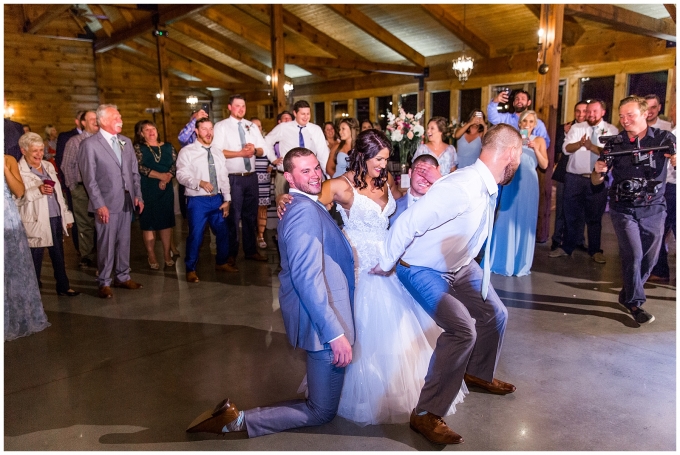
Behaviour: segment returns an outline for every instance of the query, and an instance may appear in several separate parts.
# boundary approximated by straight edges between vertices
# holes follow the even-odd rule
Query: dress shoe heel
[[[159,263],[156,262],[154,263],[153,264],[147,256],[147,259],[150,269],[155,270],[159,270]]]

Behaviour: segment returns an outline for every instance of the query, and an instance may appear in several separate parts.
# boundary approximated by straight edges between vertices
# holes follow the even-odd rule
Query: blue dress
[[[530,273],[534,255],[539,196],[539,185],[538,176],[536,171],[537,161],[534,150],[524,145],[519,168],[511,182],[502,188],[490,249],[491,272],[508,276],[524,276]]]
[[[6,182],[4,188],[4,246],[5,275],[4,280],[4,322],[5,342],[40,331],[50,326],[43,308],[31,254],[26,235],[19,213]]]
[[[458,169],[474,164],[479,157],[482,148],[481,141],[481,137],[477,136],[472,142],[467,142],[464,134],[457,142]]]
[[[336,170],[332,178],[339,177],[347,171],[349,165],[348,160],[348,154],[343,152],[338,152],[336,156]]]

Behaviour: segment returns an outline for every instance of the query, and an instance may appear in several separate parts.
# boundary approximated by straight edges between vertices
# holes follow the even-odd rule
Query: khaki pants
[[[95,245],[95,222],[93,217],[89,216],[88,211],[89,198],[83,185],[77,185],[71,192],[75,222],[78,228],[79,242],[79,251],[81,255],[81,260],[88,259],[93,262],[96,262]]]

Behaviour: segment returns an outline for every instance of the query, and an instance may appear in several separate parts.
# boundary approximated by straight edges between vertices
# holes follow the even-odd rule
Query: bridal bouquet
[[[416,114],[406,113],[400,104],[398,107],[398,117],[390,112],[387,113],[388,119],[387,132],[387,136],[391,141],[393,146],[399,146],[401,164],[407,164],[410,160],[421,142],[424,134],[424,127],[419,123],[424,113],[424,109]]]

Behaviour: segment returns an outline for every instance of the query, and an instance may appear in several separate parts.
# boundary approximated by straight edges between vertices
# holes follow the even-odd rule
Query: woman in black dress
[[[141,179],[141,188],[145,206],[143,211],[140,215],[140,226],[148,256],[148,262],[151,269],[156,271],[160,268],[154,251],[155,239],[155,231],[159,231],[163,249],[165,266],[171,267],[175,264],[170,255],[172,229],[175,225],[174,202],[174,193],[171,181],[175,174],[176,151],[170,143],[159,142],[156,125],[152,121],[142,120],[135,125],[135,147]]]

